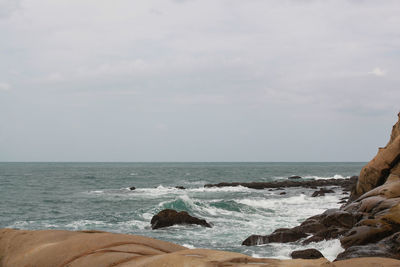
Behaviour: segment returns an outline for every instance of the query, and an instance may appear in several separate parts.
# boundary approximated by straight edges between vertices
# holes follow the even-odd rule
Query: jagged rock
[[[334,191],[329,189],[321,188],[320,190],[316,191],[312,194],[312,197],[323,196],[325,196],[326,193],[334,193]]]
[[[280,228],[274,231],[272,234],[264,236],[258,235],[254,235],[250,236],[245,240],[242,243],[242,245],[250,246],[271,243],[284,243],[293,242],[308,236],[306,233],[302,232],[300,228],[299,227],[295,228]]]
[[[181,186],[175,186],[176,189],[181,189],[182,190],[187,189],[185,187]]]
[[[300,179],[303,177],[299,176],[291,176],[289,177],[287,178],[289,179],[293,179],[291,180],[296,179]]]
[[[291,259],[318,259],[324,257],[322,253],[316,249],[306,249],[304,250],[300,250],[294,251],[289,255],[293,258]]]
[[[393,126],[391,136],[389,141],[387,145],[383,148],[379,148],[377,155],[361,170],[357,185],[352,195],[352,199],[356,199],[363,194],[383,184],[389,180],[389,178],[399,180],[400,176],[400,112],[398,115],[399,119],[397,123]]]
[[[353,187],[356,181],[357,180],[351,179],[336,179],[332,178],[330,179],[304,180],[289,180],[269,182],[235,182],[229,183],[225,182],[216,184],[207,184],[203,186],[207,188],[212,187],[224,187],[241,186],[250,188],[255,189],[278,188],[299,187],[312,188],[316,189],[316,187],[331,186],[341,186],[345,190],[350,190],[349,188]]]
[[[151,225],[152,229],[158,229],[160,228],[172,226],[178,224],[193,224],[200,225],[206,227],[210,227],[211,229],[211,225],[203,219],[199,219],[190,215],[185,211],[178,212],[174,210],[170,209],[166,209],[161,211],[156,215],[151,218]]]

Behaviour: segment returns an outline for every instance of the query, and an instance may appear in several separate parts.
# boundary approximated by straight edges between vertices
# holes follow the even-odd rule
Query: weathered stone
[[[323,257],[323,254],[319,251],[316,249],[311,249],[313,248],[309,249],[293,251],[290,255],[292,258],[293,259],[318,259]]]
[[[199,219],[190,215],[185,211],[178,212],[174,210],[170,209],[166,209],[161,211],[151,219],[151,225],[152,229],[158,229],[160,228],[172,226],[178,224],[193,224],[200,225],[206,227],[211,227],[211,225],[203,219]]]
[[[280,228],[274,231],[272,234],[264,236],[258,235],[254,235],[250,236],[242,242],[242,245],[250,246],[271,243],[284,243],[293,242],[308,236],[306,233],[302,232],[300,228],[299,227],[295,228],[288,229],[290,228]]]

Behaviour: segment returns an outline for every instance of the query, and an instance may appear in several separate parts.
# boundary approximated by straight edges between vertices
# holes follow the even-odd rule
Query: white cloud
[[[0,91],[7,91],[11,90],[11,85],[7,83],[1,82],[0,83]]]
[[[386,74],[386,70],[384,70],[378,67],[374,68],[371,72],[368,73],[371,74],[378,76],[385,76]]]

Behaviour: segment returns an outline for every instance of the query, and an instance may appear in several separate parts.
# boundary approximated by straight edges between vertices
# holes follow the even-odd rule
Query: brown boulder
[[[158,229],[160,228],[172,226],[178,224],[193,224],[200,225],[206,227],[210,227],[211,229],[211,225],[203,219],[199,219],[190,215],[185,211],[178,212],[174,210],[170,209],[166,209],[161,211],[151,219],[151,225],[152,229]]]
[[[322,253],[316,249],[306,249],[304,250],[300,250],[294,251],[289,255],[293,258],[291,259],[318,259],[324,257]]]

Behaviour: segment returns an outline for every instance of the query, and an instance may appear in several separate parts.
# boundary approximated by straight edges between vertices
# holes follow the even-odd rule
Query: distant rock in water
[[[325,196],[326,193],[335,193],[334,191],[329,189],[322,188],[319,190],[315,191],[312,195],[312,197]]]
[[[291,180],[296,179],[300,179],[303,177],[299,176],[291,176],[289,177],[287,178],[289,179],[293,179]]]
[[[133,186],[128,188],[131,190],[132,191],[136,189],[137,188]]]
[[[288,193],[284,192],[281,192],[280,195],[286,195]]]
[[[182,190],[187,189],[185,187],[181,186],[175,186],[176,189],[181,189]]]
[[[293,258],[291,259],[318,259],[324,257],[322,253],[316,249],[306,249],[304,250],[300,250],[294,251],[289,255]]]
[[[193,224],[200,225],[202,226],[211,228],[211,226],[206,220],[197,218],[190,215],[185,211],[182,211],[178,212],[174,210],[170,209],[166,209],[161,211],[151,219],[151,226],[153,230],[156,229],[172,226],[178,224],[178,225],[185,224]]]

